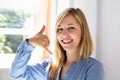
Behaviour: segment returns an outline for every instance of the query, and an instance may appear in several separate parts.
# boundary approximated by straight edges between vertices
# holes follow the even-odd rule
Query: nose
[[[63,29],[62,36],[64,37],[68,37],[69,36],[69,32],[66,28],[64,31]]]

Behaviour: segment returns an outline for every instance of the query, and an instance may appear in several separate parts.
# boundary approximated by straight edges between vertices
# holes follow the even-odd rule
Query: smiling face
[[[77,22],[75,18],[71,15],[68,15],[64,17],[57,28],[57,38],[60,44],[63,48],[65,51],[71,50],[75,49],[76,51],[78,47],[80,42],[81,36],[81,31],[80,26]]]

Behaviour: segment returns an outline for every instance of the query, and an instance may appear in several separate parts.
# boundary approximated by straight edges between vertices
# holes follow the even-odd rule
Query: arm
[[[12,64],[11,71],[10,72],[10,76],[14,78],[15,78],[25,75],[27,67],[27,64],[30,58],[31,54],[34,49],[34,47],[28,44],[26,40],[24,41],[20,44],[16,53],[16,56]]]
[[[32,74],[34,73],[38,75],[43,75],[41,76],[45,75],[41,73],[44,73],[45,68],[44,64],[48,64],[48,62],[43,62],[42,64],[34,66],[28,66],[27,64],[30,58],[32,52],[35,46],[36,47],[41,47],[48,51],[50,54],[51,52],[46,48],[48,47],[50,42],[49,41],[48,37],[42,33],[45,31],[45,26],[43,26],[42,30],[34,36],[30,38],[26,41],[26,40],[22,42],[18,48],[16,56],[12,64],[11,72],[10,73],[11,77],[15,78],[13,79],[18,79],[19,77],[19,79],[23,78],[26,79],[32,76],[29,75],[35,76]],[[37,74],[38,73],[40,74]]]

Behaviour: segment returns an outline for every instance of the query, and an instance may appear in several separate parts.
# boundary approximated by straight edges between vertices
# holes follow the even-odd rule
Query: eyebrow
[[[69,25],[75,25],[72,23],[68,23],[70,24],[66,24]],[[62,25],[57,26],[60,27]]]
[[[73,23],[69,23],[68,25],[75,25]]]

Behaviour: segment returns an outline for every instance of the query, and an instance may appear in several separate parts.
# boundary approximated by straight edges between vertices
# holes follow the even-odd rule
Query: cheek
[[[79,32],[73,35],[75,35],[75,40],[79,41],[80,43],[81,37],[81,33]]]
[[[57,33],[57,40],[60,40],[61,36],[62,37],[61,33]]]
[[[58,42],[60,42],[60,36],[58,34],[57,37]]]

